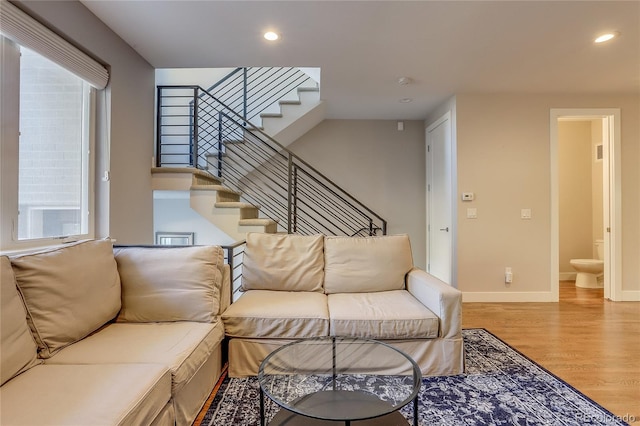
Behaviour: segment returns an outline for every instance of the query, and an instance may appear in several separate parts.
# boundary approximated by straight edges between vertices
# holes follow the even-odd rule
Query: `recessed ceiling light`
[[[401,103],[409,103],[413,101],[413,99],[411,98],[403,98],[398,101]]]
[[[616,32],[609,32],[611,33],[606,33],[599,36],[593,41],[596,43],[602,43],[606,42],[615,38],[620,34]]]
[[[277,33],[271,31],[264,33],[264,38],[269,41],[273,41],[278,40],[279,36]]]

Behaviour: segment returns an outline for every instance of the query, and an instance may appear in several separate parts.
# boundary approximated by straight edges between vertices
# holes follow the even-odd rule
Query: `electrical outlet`
[[[505,270],[505,283],[510,284],[508,283],[512,283],[513,279],[513,275],[511,267],[506,267]]]

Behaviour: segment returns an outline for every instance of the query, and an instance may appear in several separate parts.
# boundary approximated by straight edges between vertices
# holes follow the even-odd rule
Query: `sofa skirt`
[[[175,426],[175,414],[173,402],[169,401],[162,410],[156,417],[153,421],[150,426]]]
[[[432,339],[386,340],[380,341],[395,347],[411,357],[419,366],[423,376],[441,376],[461,374],[464,370],[464,351],[462,337],[449,339],[438,338]],[[231,338],[229,342],[229,377],[244,377],[257,375],[260,364],[270,353],[284,345],[298,339],[257,339]],[[388,374],[394,374],[391,370]]]

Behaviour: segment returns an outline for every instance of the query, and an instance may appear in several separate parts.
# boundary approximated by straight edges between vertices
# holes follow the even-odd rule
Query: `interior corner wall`
[[[340,120],[330,119],[322,122],[289,146],[292,151],[388,221],[388,234],[407,233],[410,237],[416,267],[424,268],[426,252],[425,237],[425,138],[423,121],[404,121],[404,131],[397,131],[397,120]]]
[[[478,300],[515,300],[519,301],[550,300],[551,285],[550,230],[551,225],[550,160],[550,109],[555,108],[619,108],[621,112],[621,165],[622,181],[620,186],[622,202],[622,291],[632,295],[640,294],[640,184],[640,94],[619,95],[459,94],[456,96],[457,132],[458,188],[477,193],[473,203],[478,213],[478,219],[467,219],[458,200],[458,288]],[[514,278],[511,285],[504,284],[504,269],[512,266]],[[520,220],[521,208],[531,208],[532,220]]]
[[[147,244],[153,242],[151,175],[150,171],[154,142],[154,68],[78,1],[23,1],[16,2],[17,4],[65,38],[110,67],[110,80],[103,96],[98,97],[99,101],[106,98],[108,108],[106,128],[98,122],[100,133],[97,138],[110,138],[110,144],[107,156],[96,159],[96,221],[98,237],[110,236],[123,244]],[[100,180],[107,166],[110,170],[110,182],[104,182]],[[106,154],[107,150],[99,151],[100,156]]]

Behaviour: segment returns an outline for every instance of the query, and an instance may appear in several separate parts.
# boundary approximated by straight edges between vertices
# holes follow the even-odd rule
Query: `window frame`
[[[83,101],[83,148],[82,163],[82,210],[86,210],[86,231],[79,234],[62,236],[26,239],[18,240],[18,220],[19,210],[18,199],[19,185],[20,97],[20,45],[0,35],[0,47],[2,58],[0,65],[0,124],[2,125],[0,155],[0,189],[2,193],[0,197],[0,251],[13,251],[34,248],[46,247],[95,237],[95,156],[96,130],[96,89],[85,81]]]

